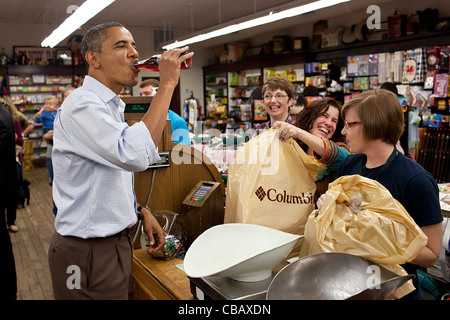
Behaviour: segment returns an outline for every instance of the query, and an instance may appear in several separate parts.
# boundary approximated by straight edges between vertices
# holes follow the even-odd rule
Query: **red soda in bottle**
[[[138,61],[135,65],[135,69],[136,68],[140,70],[144,69],[153,71],[158,72],[159,72],[159,60],[161,56],[161,54],[156,54],[158,55],[154,55],[149,58],[145,60]],[[192,59],[190,58],[181,63],[183,64],[179,67],[183,70],[188,69],[190,68],[192,63]],[[189,52],[183,52],[180,56],[185,54]]]

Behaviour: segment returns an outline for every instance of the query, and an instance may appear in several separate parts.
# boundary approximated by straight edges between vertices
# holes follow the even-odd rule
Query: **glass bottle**
[[[159,60],[161,56],[161,54],[156,54],[158,55],[154,55],[149,58],[148,59],[139,61],[135,66],[135,67],[140,70],[144,69],[159,72]],[[180,67],[182,70],[190,68],[192,64],[192,60],[193,59],[189,58],[182,63]],[[185,54],[189,52],[185,52],[180,55],[180,56]]]

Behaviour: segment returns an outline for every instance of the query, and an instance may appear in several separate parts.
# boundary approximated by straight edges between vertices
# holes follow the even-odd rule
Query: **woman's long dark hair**
[[[337,125],[336,130],[330,140],[337,142],[345,142],[345,138],[341,132],[344,126],[344,122],[341,116],[341,104],[337,101],[331,98],[326,97],[319,100],[314,101],[303,108],[297,116],[296,119],[295,125],[300,128],[306,131],[310,132],[313,126],[314,121],[323,114],[329,110],[329,106],[333,106],[339,110],[339,117]],[[302,141],[296,140],[303,149],[308,148]]]

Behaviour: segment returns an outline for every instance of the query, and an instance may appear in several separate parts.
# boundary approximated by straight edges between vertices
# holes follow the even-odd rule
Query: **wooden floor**
[[[30,189],[31,198],[30,205],[23,208],[18,209],[17,214],[16,224],[19,229],[18,233],[10,233],[14,254],[17,277],[17,285],[18,289],[17,296],[19,300],[52,300],[54,299],[47,257],[47,253],[51,238],[54,232],[54,216],[52,212],[52,191],[49,182],[48,170],[44,167],[40,167],[30,171],[24,171],[24,178],[31,182]]]

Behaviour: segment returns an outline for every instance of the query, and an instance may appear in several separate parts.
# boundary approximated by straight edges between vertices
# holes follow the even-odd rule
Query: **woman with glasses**
[[[439,192],[435,179],[417,163],[413,160],[398,152],[395,146],[404,130],[404,118],[402,108],[396,95],[389,91],[381,89],[367,91],[351,99],[344,105],[342,110],[345,124],[342,134],[346,136],[346,141],[352,154],[345,159],[338,171],[337,177],[356,174],[376,180],[389,190],[393,197],[400,202],[429,239],[426,246],[413,261],[402,266],[410,274],[415,274],[419,267],[427,268],[433,266],[439,256],[443,218],[439,202]],[[412,280],[417,289],[404,298],[422,298],[417,276]],[[324,198],[318,200],[318,206],[321,207]]]
[[[280,138],[287,140],[288,138],[293,137],[308,155],[313,156],[321,163],[325,166],[325,170],[319,173],[316,183],[316,196],[318,197],[328,189],[328,184],[335,179],[337,169],[339,168],[344,158],[349,155],[348,148],[345,143],[341,131],[344,125],[343,121],[340,115],[341,107],[339,103],[333,99],[329,98],[324,98],[315,101],[304,107],[297,117],[294,125],[288,123],[276,121],[273,125],[274,128],[279,128]]]
[[[256,124],[254,127],[253,137],[272,127],[276,121],[280,121],[294,124],[295,120],[289,115],[289,109],[292,105],[294,96],[294,87],[291,82],[291,81],[284,77],[272,77],[262,86],[262,95],[264,100],[266,113],[269,115],[270,121]]]

